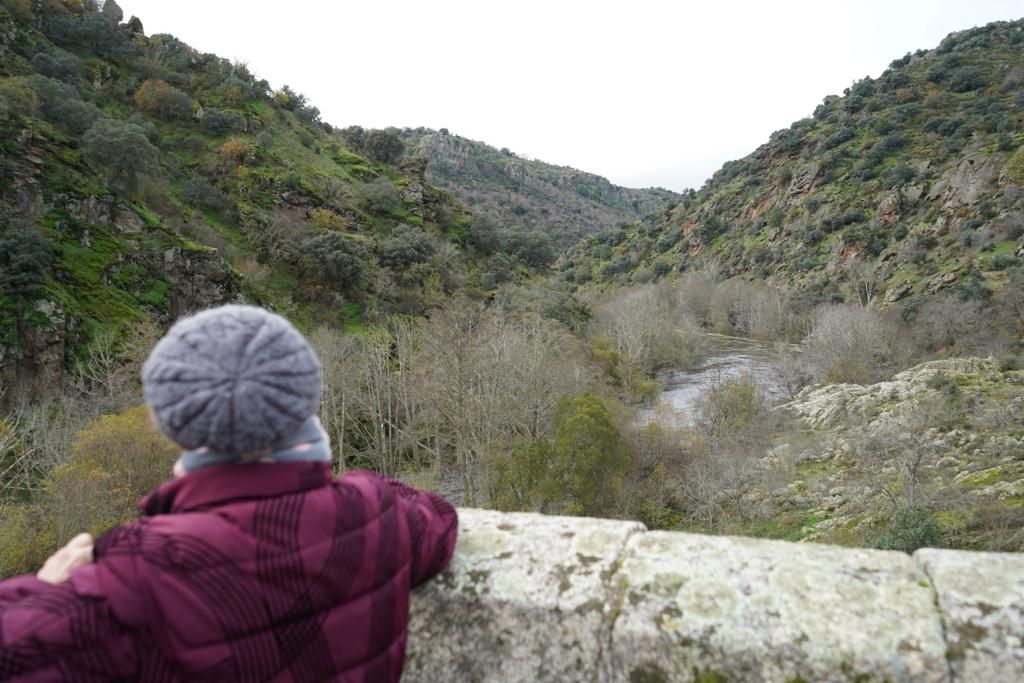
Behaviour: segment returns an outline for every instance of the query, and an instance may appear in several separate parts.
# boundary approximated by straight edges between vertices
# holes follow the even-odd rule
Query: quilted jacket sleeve
[[[412,585],[416,586],[430,579],[442,571],[451,559],[454,550],[458,529],[458,520],[455,508],[442,497],[434,493],[416,489],[396,480],[384,479],[385,485],[392,489],[398,496],[409,524],[413,552],[412,569]]]
[[[33,575],[24,575],[10,578],[0,582],[0,611],[24,598],[41,592],[51,587],[51,584],[44,582]]]
[[[55,586],[40,581],[34,577],[17,577],[0,583],[0,680],[68,680],[75,677],[109,680],[133,675],[136,658],[134,635],[115,619],[108,603],[103,597],[80,592],[78,583],[90,584],[91,566],[76,569],[71,580]]]

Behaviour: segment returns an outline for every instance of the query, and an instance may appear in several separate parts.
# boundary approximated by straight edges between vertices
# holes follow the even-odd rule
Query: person
[[[411,588],[440,573],[452,557],[457,531],[456,510],[441,497],[365,471],[332,476],[330,443],[316,416],[321,392],[321,366],[306,340],[284,318],[256,307],[231,305],[205,311],[177,322],[154,348],[142,371],[144,395],[156,425],[184,451],[174,467],[174,477],[139,502],[144,516],[93,539],[81,534],[50,558],[38,574],[0,581],[0,679],[29,681],[399,681],[403,662]]]

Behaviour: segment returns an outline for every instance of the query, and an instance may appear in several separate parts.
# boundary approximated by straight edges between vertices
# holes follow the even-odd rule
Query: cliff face
[[[473,210],[505,226],[523,226],[546,232],[564,247],[583,236],[603,231],[651,213],[661,211],[681,198],[675,193],[659,188],[633,189],[616,186],[601,176],[519,157],[507,150],[502,150],[443,131],[438,132],[422,130],[404,131],[410,153],[428,158],[428,179],[447,190],[471,206]]]
[[[1024,21],[998,23],[949,36],[938,48],[899,58],[877,79],[866,78],[852,85],[842,97],[827,96],[812,116],[772,135],[769,141],[745,158],[727,163],[699,191],[686,196],[678,206],[611,235],[590,238],[570,252],[563,263],[570,280],[628,281],[641,273],[661,275],[711,258],[720,262],[727,274],[774,278],[808,289],[834,289],[854,268],[875,267],[889,302],[971,281],[998,289],[1007,269],[1021,265],[1024,247]]]

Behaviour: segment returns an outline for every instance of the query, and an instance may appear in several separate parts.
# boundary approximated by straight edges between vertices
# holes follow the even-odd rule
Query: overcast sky
[[[948,32],[1024,16],[1024,0],[813,0],[728,2],[525,0],[361,1],[120,0],[125,16],[138,15],[148,33],[171,33],[202,51],[245,62],[275,87],[285,84],[306,95],[330,124],[440,128],[527,156],[598,173],[626,186],[697,187],[725,161],[742,157],[765,141],[771,132],[809,115],[826,94],[838,94],[857,78],[879,75],[892,60],[919,48],[933,48]]]

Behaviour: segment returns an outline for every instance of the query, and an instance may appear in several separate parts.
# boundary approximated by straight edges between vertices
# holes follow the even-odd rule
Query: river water
[[[714,382],[733,377],[750,377],[759,387],[767,399],[772,402],[784,398],[786,394],[776,371],[777,354],[775,346],[771,343],[717,334],[708,334],[706,341],[707,348],[701,360],[690,367],[668,371],[657,376],[663,390],[655,401],[640,408],[637,418],[642,425],[656,420],[668,426],[686,426],[692,424],[691,418],[695,404],[707,387]]]

